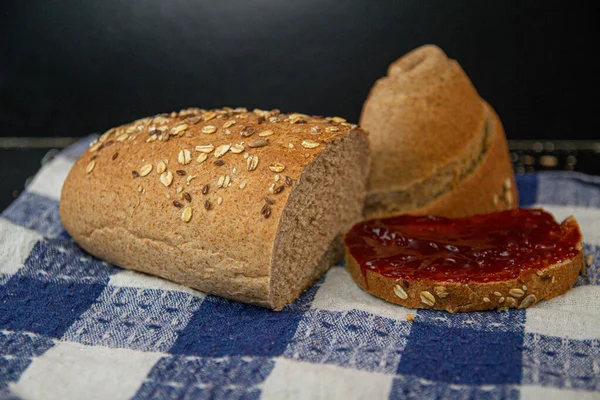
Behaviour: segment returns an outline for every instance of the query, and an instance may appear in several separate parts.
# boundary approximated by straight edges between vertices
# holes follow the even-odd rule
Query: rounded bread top
[[[368,131],[373,153],[373,162],[370,180],[371,190],[388,190],[392,187],[401,190],[421,181],[459,160],[476,158],[482,152],[485,111],[483,103],[468,77],[456,61],[448,58],[442,50],[431,44],[411,51],[390,65],[387,76],[377,81],[364,105],[360,122],[362,127]]]

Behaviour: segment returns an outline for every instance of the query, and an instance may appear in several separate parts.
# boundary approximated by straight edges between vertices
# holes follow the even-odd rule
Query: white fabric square
[[[285,399],[289,400],[300,399],[342,399],[346,400],[359,399],[375,400],[380,399],[387,399],[391,388],[393,376],[344,368],[332,365],[305,363],[281,358],[276,360],[275,367],[264,383],[261,399]]]
[[[537,400],[541,399],[546,400],[566,400],[570,399],[577,400],[598,400],[600,396],[597,392],[592,392],[580,391],[565,389],[561,389],[549,387],[545,387],[530,385],[520,387],[520,400]]]
[[[14,274],[22,267],[29,256],[33,248],[37,242],[44,238],[36,232],[14,224],[4,219],[0,218],[0,243],[3,243],[0,247],[0,279],[5,278]]]
[[[373,314],[396,320],[406,320],[406,313],[417,314],[416,310],[410,310],[404,307],[387,302],[364,291],[355,284],[346,268],[341,268],[337,267],[331,269],[326,276],[325,281],[318,290],[312,304],[312,308],[317,309],[333,311],[340,311],[361,310]]]
[[[535,307],[527,309],[525,328],[526,333],[537,333],[549,336],[567,337],[571,339],[595,339],[600,338],[600,286],[587,285],[573,288],[565,294],[551,300],[538,303]]]
[[[161,278],[130,270],[123,270],[111,276],[109,282],[109,286],[120,287],[125,287],[145,289],[155,289],[167,291],[173,291],[187,293],[200,298],[207,297],[204,293],[190,288]]]
[[[51,161],[44,165],[36,175],[31,183],[27,188],[28,191],[36,193],[52,199],[59,200],[63,184],[74,162],[61,156],[57,156]]]
[[[74,399],[100,400],[109,399],[113,400],[128,399],[134,395],[148,373],[155,364],[165,354],[141,352],[123,349],[112,349],[98,346],[92,347],[70,342],[61,342],[39,357],[34,359],[31,364],[25,371],[18,382],[10,384],[10,390],[17,396],[31,400]]]

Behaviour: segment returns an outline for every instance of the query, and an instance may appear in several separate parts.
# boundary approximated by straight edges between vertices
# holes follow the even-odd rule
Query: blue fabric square
[[[180,334],[170,351],[174,354],[194,355],[212,357],[234,356],[238,355],[259,356],[276,356],[282,354],[293,335],[301,318],[301,314],[293,311],[285,310],[277,312],[262,308],[209,296],[204,301],[198,312],[195,313],[186,327]]]
[[[397,376],[393,381],[390,392],[389,399],[393,400],[416,399],[453,399],[501,400],[518,400],[520,397],[519,389],[511,385],[487,385],[483,387],[477,386],[453,384],[449,384],[444,382],[437,382],[413,376],[407,375],[405,376]]]
[[[86,253],[71,240],[63,239],[46,239],[48,240],[38,242],[34,247],[25,263],[24,268],[19,271],[18,275],[35,278],[42,281],[88,283],[99,283],[104,284],[108,283],[111,275],[121,270]]]
[[[15,276],[4,285],[0,287],[0,328],[17,331],[27,331],[45,335],[56,338],[60,337],[79,316],[92,305],[103,289],[104,285],[70,283],[60,284],[23,277]]]
[[[520,382],[521,374],[523,339],[523,332],[489,331],[466,328],[451,328],[415,322],[413,326],[397,370],[398,374],[414,375],[436,381],[463,384],[515,384]]]
[[[525,207],[530,206],[536,203],[537,199],[538,174],[520,174],[515,176],[518,190],[519,200],[519,207]]]
[[[33,358],[41,355],[54,345],[51,339],[30,333],[4,331],[0,331],[0,389],[6,389],[9,382],[16,382],[31,362]]]
[[[95,303],[74,322],[64,336],[64,340],[79,342],[84,344],[158,352],[168,350],[176,340],[178,332],[183,330],[191,317],[200,307],[202,299],[187,293],[150,289],[144,289],[109,286],[104,290]]]
[[[174,399],[256,399],[260,397],[261,389],[260,385],[271,372],[274,366],[274,361],[270,359],[261,357],[228,357],[215,359],[195,357],[174,356],[161,359],[154,367],[133,399],[138,400],[154,399],[159,400],[167,398]]]
[[[578,390],[600,391],[600,383],[598,367],[600,363],[600,347],[597,340],[576,340],[558,337],[552,337],[536,334],[526,334],[524,342],[523,367],[523,384],[530,384]]]
[[[600,177],[585,174],[577,172],[548,172],[538,175],[538,189],[537,202],[545,204],[578,206],[583,207],[600,208]]]
[[[284,353],[284,357],[314,363],[334,364],[350,368],[376,372],[391,373],[395,372],[402,353],[406,345],[411,324],[406,321],[398,321],[378,316],[362,311],[355,310],[346,312],[337,312],[322,310],[311,310],[302,318],[295,336]]]
[[[2,216],[17,225],[25,227],[29,229],[34,230],[47,237],[55,237],[68,238],[69,236],[62,226],[59,214],[59,202],[27,191],[19,196],[18,200],[11,203],[2,214]]]
[[[460,313],[452,314],[431,310],[419,310],[417,318],[418,322],[443,328],[463,328],[478,331],[505,332],[524,332],[525,313],[512,310],[509,312],[499,312],[491,311]]]

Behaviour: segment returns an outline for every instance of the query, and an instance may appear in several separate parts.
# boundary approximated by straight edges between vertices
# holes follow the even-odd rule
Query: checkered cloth
[[[92,139],[88,138],[67,149],[42,168],[26,191],[0,217],[0,399],[187,399],[220,398],[279,399],[385,399],[389,398],[512,399],[600,398],[600,275],[596,262],[567,294],[525,310],[455,314],[427,310],[411,311],[370,296],[356,287],[343,265],[333,268],[297,301],[278,313],[204,294],[161,279],[114,267],[82,251],[62,228],[57,210],[61,185],[71,165]],[[576,173],[560,172],[518,176],[521,206],[542,206],[561,220],[573,213],[579,221],[585,237],[585,252],[600,260],[600,178]],[[412,324],[404,318],[409,311],[417,318]]]

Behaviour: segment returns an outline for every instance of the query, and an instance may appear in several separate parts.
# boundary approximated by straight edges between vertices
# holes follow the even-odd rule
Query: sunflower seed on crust
[[[184,123],[171,128],[168,133],[172,136],[176,136],[181,133],[187,130],[188,129],[188,125]]]
[[[166,164],[162,160],[158,162],[156,170],[158,174],[162,174],[166,169]]]
[[[214,153],[214,157],[219,158],[226,154],[230,149],[231,146],[228,144],[224,144],[217,147]]]
[[[274,172],[279,173],[285,170],[285,165],[281,163],[277,162],[275,162],[269,165],[269,169]]]
[[[421,293],[420,291],[420,298],[422,303],[427,305],[430,306],[434,306],[435,302],[436,302],[435,298],[430,292],[426,291],[422,291]]]
[[[241,144],[235,144],[231,146],[230,151],[231,152],[235,154],[238,154],[244,151],[245,149],[243,145]]]
[[[535,295],[533,294],[529,294],[531,295],[526,296],[521,302],[518,307],[520,309],[524,309],[529,307],[533,305],[537,302],[537,299]]]
[[[208,156],[208,154],[206,153],[200,153],[196,160],[198,163],[202,163],[207,160]]]
[[[146,176],[152,171],[153,167],[153,165],[151,164],[147,164],[143,166],[142,166],[140,170],[140,174],[142,177]]]
[[[509,294],[514,297],[520,298],[521,297],[524,295],[524,291],[521,289],[517,288],[513,288],[509,290]]]
[[[449,294],[449,293],[446,287],[442,286],[436,286],[434,289],[435,293],[439,296],[438,297],[442,299],[447,297]]]
[[[190,163],[191,161],[191,153],[189,150],[185,149],[183,150],[181,150],[178,155],[178,162],[183,165],[186,165]]]
[[[304,148],[311,149],[315,148],[320,146],[320,143],[309,139],[304,139],[301,144]]]
[[[97,162],[93,160],[87,165],[85,170],[86,174],[90,174],[95,167],[96,163]]]
[[[183,211],[181,217],[183,221],[187,223],[188,222],[190,221],[192,217],[193,211],[191,207],[186,207]]]
[[[173,180],[173,174],[169,171],[165,171],[167,172],[163,172],[160,176],[160,180],[163,185],[167,187],[169,187],[171,184]]]
[[[201,130],[202,133],[207,134],[211,134],[215,132],[216,132],[217,128],[213,125],[205,125]]]
[[[216,148],[211,144],[207,144],[209,145],[199,145],[195,147],[195,150],[202,153],[210,153]]]
[[[90,152],[95,152],[104,147],[104,143],[103,143],[99,141],[92,144],[91,144],[89,148]]]
[[[203,116],[204,121],[208,122],[216,117],[216,113],[212,112],[206,112]]]
[[[268,144],[267,140],[263,139],[256,139],[247,144],[249,146],[247,147],[254,148],[263,147],[267,145]]]
[[[405,300],[409,297],[408,296],[405,290],[403,289],[401,285],[395,285],[393,291],[394,289],[394,294],[398,297],[403,300]]]
[[[249,171],[253,171],[257,168],[259,161],[259,159],[257,155],[252,155],[254,156],[249,156],[247,159],[247,167]]]

